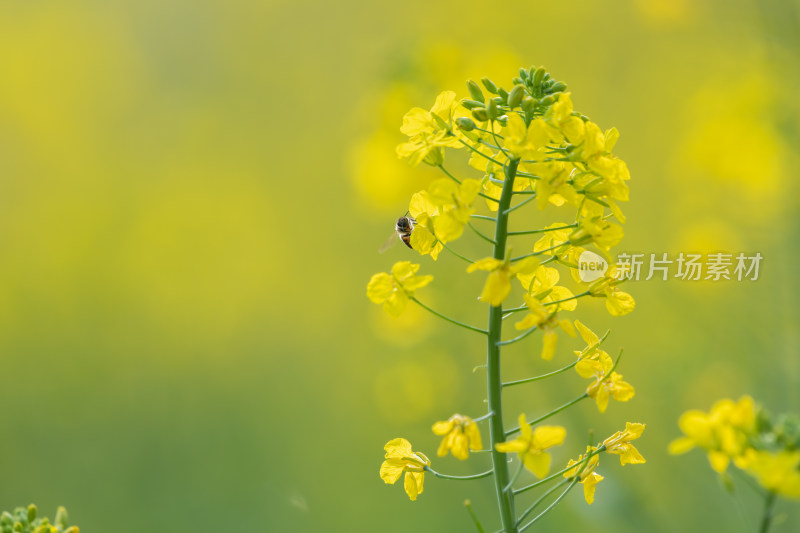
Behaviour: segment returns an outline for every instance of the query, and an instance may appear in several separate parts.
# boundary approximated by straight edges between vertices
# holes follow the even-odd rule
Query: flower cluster
[[[426,472],[439,478],[465,480],[493,476],[502,531],[516,531],[529,527],[521,523],[529,511],[515,517],[514,497],[519,493],[566,475],[570,488],[581,482],[587,503],[593,503],[596,484],[604,478],[598,472],[600,453],[619,454],[622,465],[645,462],[631,442],[641,436],[645,425],[628,423],[626,429],[597,444],[553,474],[549,471],[567,437],[567,429],[548,420],[580,401],[590,397],[604,414],[612,398],[623,402],[633,398],[635,389],[616,372],[616,364],[601,347],[603,340],[573,316],[581,298],[602,297],[611,316],[624,316],[636,306],[633,297],[617,288],[621,280],[611,276],[585,284],[578,274],[579,259],[590,249],[606,257],[622,238],[625,218],[618,204],[629,199],[627,165],[613,153],[620,133],[614,128],[604,130],[574,109],[571,93],[542,68],[520,69],[508,91],[486,78],[467,82],[468,97],[459,100],[451,90],[440,93],[431,109],[413,108],[403,118],[401,130],[409,139],[397,147],[397,155],[413,165],[423,163],[438,168],[444,176],[412,195],[407,208],[410,230],[398,224],[397,232],[414,252],[437,261],[444,252],[468,263],[466,273],[482,272],[485,277],[478,300],[489,306],[487,326],[475,327],[433,309],[416,298],[415,291],[431,283],[431,275],[418,275],[420,265],[405,261],[396,262],[389,273],[376,273],[368,283],[367,297],[393,315],[399,315],[411,301],[450,323],[485,336],[487,384],[485,394],[487,412],[474,419],[458,413],[432,424],[433,433],[441,439],[436,455],[471,461],[474,455],[491,460],[491,470],[475,475],[452,476],[433,470],[430,460],[402,437],[387,442],[379,477],[392,485],[405,473],[404,488],[412,501],[422,492]],[[523,412],[516,429],[506,430],[501,412],[504,388],[551,378],[573,367],[590,384],[574,386],[577,398],[538,417],[530,423]],[[502,347],[541,332],[540,365],[557,357],[561,332],[572,338],[580,335],[586,346],[575,352],[578,359],[560,370],[502,383],[500,364]],[[465,170],[479,173],[474,178],[461,177],[444,165],[450,147],[470,155]],[[465,234],[481,240],[490,249],[471,258],[460,248]],[[569,220],[528,229],[516,225],[559,209],[549,220]],[[527,487],[513,488],[526,470],[540,480]],[[479,424],[489,425],[489,442],[485,450]],[[521,333],[511,338],[502,332],[505,322]],[[527,205],[532,216],[516,217]],[[509,473],[509,462],[517,464],[516,474]]]
[[[10,512],[4,510],[0,516],[0,533],[79,533],[79,526],[69,526],[67,512],[64,507],[58,507],[55,518],[52,522],[46,517],[39,517],[36,505],[31,504],[27,507],[19,507]]]
[[[738,401],[723,399],[716,402],[708,413],[698,410],[687,411],[679,418],[679,427],[685,435],[669,443],[670,454],[682,454],[696,447],[704,449],[713,470],[723,476],[731,462],[738,468],[753,476],[760,485],[769,492],[791,499],[800,499],[800,419],[792,415],[782,415],[774,419],[768,412],[756,405],[750,396],[744,395]]]

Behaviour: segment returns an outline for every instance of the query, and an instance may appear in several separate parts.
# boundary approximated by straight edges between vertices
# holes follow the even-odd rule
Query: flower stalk
[[[487,387],[488,407],[493,416],[489,418],[491,455],[494,472],[495,487],[503,530],[507,533],[517,533],[517,529],[514,506],[513,492],[503,490],[509,482],[508,464],[505,455],[496,449],[497,444],[505,441],[506,436],[502,416],[502,383],[500,371],[500,347],[503,311],[501,305],[490,307],[488,322],[487,349]],[[520,159],[512,159],[505,168],[505,180],[500,199],[495,230],[493,257],[501,261],[505,258],[508,227],[508,215],[507,210],[512,197],[513,185]]]

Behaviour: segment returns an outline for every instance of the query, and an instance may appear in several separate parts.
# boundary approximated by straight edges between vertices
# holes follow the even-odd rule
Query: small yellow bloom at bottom
[[[407,494],[412,501],[416,500],[417,496],[423,492],[424,472],[426,466],[430,466],[430,460],[422,453],[413,451],[410,443],[406,439],[397,438],[388,442],[384,448],[386,452],[385,459],[380,468],[380,477],[388,484],[394,484],[405,471],[404,488]]]
[[[564,473],[564,477],[569,479],[579,475],[579,482],[583,485],[584,491],[584,496],[587,504],[591,505],[594,500],[594,495],[597,484],[605,478],[601,475],[597,474],[595,470],[599,464],[599,455],[594,455],[584,464],[585,456],[597,450],[596,447],[589,446],[587,449],[587,454],[579,456],[578,460],[570,460],[567,466],[576,466]]]

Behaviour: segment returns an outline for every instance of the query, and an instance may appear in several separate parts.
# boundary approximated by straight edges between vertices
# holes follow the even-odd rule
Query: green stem
[[[477,516],[472,508],[471,502],[467,499],[464,504],[474,523],[479,533],[485,533],[485,531]]]
[[[530,230],[509,232],[508,235],[510,236],[525,235],[543,233],[560,230],[569,229],[577,227],[578,223],[572,223],[574,224],[565,225],[557,227],[551,228]]]
[[[583,394],[570,401],[563,405],[543,415],[538,418],[531,421],[528,424],[532,426],[545,420],[551,417],[569,407],[588,397],[588,393],[583,393]],[[510,430],[505,434],[509,436],[519,431],[521,427],[517,427]]]
[[[572,368],[577,364],[578,360],[566,366],[552,372],[545,374],[537,376],[519,380],[509,382],[505,382],[501,385],[504,387],[528,383],[541,380],[557,375],[566,371]]]
[[[504,212],[505,216],[506,215],[519,208],[536,199],[536,197],[535,192],[534,194],[512,207],[511,207]]]
[[[494,245],[496,244],[495,240],[492,239],[481,232],[476,228],[473,226],[471,222],[469,222],[468,225],[478,236],[490,243]]]
[[[575,485],[578,481],[577,477],[572,480],[572,481],[566,489],[543,511],[533,519],[529,522],[523,526],[519,528],[520,533],[525,530],[532,525],[546,514],[556,506],[570,491]]]
[[[484,334],[487,334],[487,331],[455,320],[429,307],[418,300],[414,297],[408,297],[413,301],[425,309],[437,316],[451,323],[476,332]]]
[[[521,522],[542,502],[554,492],[560,489],[566,484],[570,482],[569,478],[564,480],[547,491],[540,497],[521,514],[518,521]]]
[[[502,383],[500,371],[500,344],[502,333],[502,305],[490,307],[488,320],[487,341],[487,387],[488,409],[494,415],[489,419],[490,433],[490,445],[496,492],[502,528],[505,533],[518,533],[515,516],[513,492],[504,490],[510,481],[508,466],[505,454],[498,452],[495,445],[505,441],[506,435],[503,424],[502,407]],[[508,226],[508,215],[505,211],[509,208],[513,192],[513,184],[520,159],[512,159],[505,168],[505,179],[498,208],[495,230],[493,257],[500,260],[505,260]]]
[[[528,336],[538,329],[536,325],[527,330],[523,333],[513,338],[504,341],[500,341],[497,345],[502,346],[512,344],[521,340]]]
[[[470,480],[481,479],[490,476],[495,472],[493,470],[489,470],[478,474],[463,476],[456,476],[444,474],[438,472],[434,470],[427,466],[424,466],[425,471],[429,472],[433,475],[440,478],[454,480]]]
[[[765,497],[764,508],[759,533],[767,533],[771,524],[773,516],[773,512],[775,501],[776,494],[772,491],[768,491]]]

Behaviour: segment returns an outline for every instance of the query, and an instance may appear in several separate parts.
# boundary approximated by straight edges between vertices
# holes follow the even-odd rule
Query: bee
[[[394,232],[378,252],[383,253],[396,243],[395,237],[401,239],[407,247],[412,248],[410,241],[411,235],[416,224],[416,220],[412,217],[406,215],[397,219]]]

